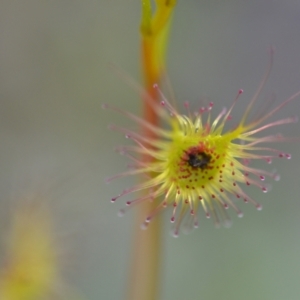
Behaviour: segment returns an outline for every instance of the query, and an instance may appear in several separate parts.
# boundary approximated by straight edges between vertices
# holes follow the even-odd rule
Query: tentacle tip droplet
[[[279,174],[275,174],[273,178],[275,181],[279,181],[280,179],[280,175]]]
[[[173,223],[175,222],[175,217],[171,217],[170,222]]]
[[[266,161],[268,164],[272,164],[272,159],[271,158],[267,158]]]
[[[240,210],[237,214],[238,217],[241,218],[244,216],[243,212],[241,211]]]
[[[120,209],[118,213],[118,214],[119,217],[123,217],[125,213],[125,210],[124,209]]]
[[[179,232],[180,231],[176,230],[172,232],[172,236],[175,238],[178,238],[179,236]]]
[[[127,152],[125,147],[116,147],[115,146],[114,151],[118,152],[118,154],[123,155],[125,155]]]
[[[142,223],[140,226],[140,227],[142,230],[146,230],[148,228],[148,224],[146,223]]]
[[[256,208],[259,212],[260,211],[262,210],[262,205],[258,204],[257,203]]]
[[[232,225],[232,221],[230,219],[226,219],[225,221],[224,219],[223,226],[226,228],[230,228]]]

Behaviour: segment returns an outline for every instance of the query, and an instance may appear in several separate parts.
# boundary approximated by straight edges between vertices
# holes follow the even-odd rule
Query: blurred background
[[[120,219],[116,212],[125,205],[125,198],[113,205],[109,199],[136,181],[133,177],[106,185],[105,178],[125,170],[127,161],[112,150],[127,141],[121,134],[110,132],[106,127],[112,123],[130,127],[131,122],[110,111],[103,111],[101,105],[107,102],[139,114],[140,108],[139,96],[110,69],[109,64],[113,63],[140,82],[139,41],[140,1],[135,0],[29,1],[1,1],[0,10],[0,138],[0,166],[1,216],[6,216],[12,194],[41,185],[46,185],[45,193],[54,212],[58,232],[57,239],[68,254],[64,280],[71,286],[76,286],[89,299],[124,299],[131,249],[134,209]],[[239,204],[245,215],[240,220],[230,211],[234,223],[231,229],[215,229],[211,220],[201,219],[199,228],[188,235],[182,234],[175,240],[170,234],[169,215],[165,215],[162,296],[162,300],[197,299],[267,300],[300,299],[300,252],[299,151],[299,143],[286,143],[279,148],[292,154],[292,160],[275,160],[272,165],[264,165],[264,169],[280,171],[281,181],[272,184],[272,190],[265,195],[253,187],[245,188],[250,195],[263,205],[263,210],[259,213],[251,205]],[[300,2],[296,0],[278,1],[272,0],[236,1],[189,0],[178,2],[173,21],[167,59],[168,71],[178,103],[189,100],[195,109],[206,99],[215,102],[215,115],[225,106],[229,106],[240,87],[245,91],[233,113],[233,120],[238,120],[260,81],[268,61],[268,50],[272,44],[275,49],[275,59],[273,71],[261,98],[262,102],[273,94],[277,95],[275,102],[279,103],[300,89]],[[278,113],[274,119],[300,114],[300,98]],[[293,124],[272,130],[290,136],[300,136],[300,124]],[[68,238],[59,238],[62,232],[67,234]],[[0,233],[5,236],[5,226]]]

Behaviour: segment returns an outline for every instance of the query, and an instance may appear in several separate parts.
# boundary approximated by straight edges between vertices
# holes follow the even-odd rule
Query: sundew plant
[[[240,89],[228,108],[220,107],[212,102],[206,104],[200,103],[196,110],[192,110],[188,102],[180,103],[163,91],[163,80],[166,73],[164,58],[171,17],[176,1],[157,1],[154,8],[150,1],[142,1],[141,44],[142,67],[144,79],[144,87],[140,86],[126,74],[120,72],[122,77],[140,94],[144,105],[143,114],[138,116],[108,104],[103,106],[131,120],[140,128],[136,132],[114,124],[109,128],[123,134],[132,144],[116,148],[120,153],[129,159],[129,169],[107,179],[107,182],[133,175],[138,177],[137,184],[127,188],[111,198],[111,202],[123,201],[124,206],[119,215],[125,214],[127,210],[136,207],[138,211],[138,220],[144,232],[138,226],[134,248],[134,259],[128,292],[128,299],[157,299],[159,290],[159,271],[160,239],[161,226],[159,220],[162,211],[168,211],[174,237],[178,237],[183,219],[187,220],[188,227],[198,227],[201,216],[213,219],[216,228],[222,224],[228,226],[231,222],[227,211],[234,210],[238,217],[244,216],[240,206],[241,202],[250,203],[258,210],[262,209],[260,201],[252,197],[250,186],[257,188],[264,193],[268,192],[268,184],[269,180],[278,181],[281,176],[268,165],[275,159],[291,159],[291,154],[280,150],[280,143],[300,140],[295,137],[287,137],[277,133],[277,127],[297,122],[297,117],[292,116],[274,119],[280,110],[299,97],[300,91],[273,107],[270,103],[263,103],[261,95],[272,69],[274,52],[272,47],[269,52],[269,62],[256,91],[251,98]],[[245,110],[237,120],[232,118],[232,113],[241,101],[248,102]],[[259,167],[252,163],[259,160]],[[257,114],[256,107],[262,107]]]
[[[142,182],[124,191],[112,198],[112,202],[126,195],[145,190],[144,194],[126,202],[128,208],[147,201],[157,202],[157,207],[146,215],[142,228],[146,229],[154,217],[164,209],[171,208],[171,214],[170,221],[175,224],[173,235],[178,237],[180,222],[188,214],[194,227],[198,228],[198,209],[202,208],[207,218],[212,217],[217,228],[223,220],[223,225],[229,225],[230,221],[226,211],[230,207],[237,213],[238,217],[242,217],[243,213],[238,206],[238,202],[252,203],[259,211],[263,207],[246,192],[246,187],[252,185],[266,193],[268,188],[265,182],[268,177],[278,182],[280,175],[276,172],[271,172],[266,169],[251,167],[251,162],[256,159],[271,165],[273,158],[291,159],[291,154],[269,146],[268,143],[287,142],[295,139],[277,134],[266,134],[262,136],[256,135],[273,127],[298,122],[298,117],[289,117],[270,122],[266,122],[282,108],[299,96],[300,92],[293,95],[271,110],[258,116],[251,121],[247,121],[250,112],[254,104],[258,99],[268,77],[272,64],[272,52],[270,62],[266,73],[259,87],[238,123],[232,129],[224,130],[225,124],[231,121],[231,113],[244,91],[240,89],[232,105],[228,110],[223,108],[214,120],[211,115],[214,104],[212,102],[194,111],[190,111],[189,104],[185,103],[186,112],[182,114],[175,109],[160,90],[161,102],[153,104],[153,108],[162,119],[169,125],[168,129],[155,126],[132,114],[111,108],[130,118],[142,128],[146,128],[155,133],[156,138],[148,138],[136,132],[115,126],[111,126],[112,129],[120,131],[133,141],[133,145],[120,147],[118,150],[132,161],[132,166],[130,170],[107,180],[130,175],[145,175]],[[139,158],[141,154],[151,159],[144,161]],[[154,89],[160,89],[157,85],[153,85]],[[120,214],[124,213],[127,209],[122,209]]]

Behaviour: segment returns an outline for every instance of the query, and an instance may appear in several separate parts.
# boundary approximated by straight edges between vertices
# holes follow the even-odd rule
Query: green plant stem
[[[141,205],[137,213],[137,220],[138,224],[136,224],[135,228],[132,257],[133,261],[130,277],[130,284],[127,297],[128,300],[154,300],[158,299],[159,291],[160,274],[161,230],[161,221],[159,217],[155,218],[146,230],[141,230],[140,225],[144,220],[148,212],[154,209],[153,203],[148,203],[145,205]]]
[[[140,225],[144,222],[147,215],[157,207],[157,203],[155,198],[153,202],[146,202],[139,205],[136,220],[133,247],[132,267],[130,277],[130,283],[127,298],[129,300],[157,300],[159,296],[161,244],[161,221],[159,216],[155,217],[146,230],[141,230]],[[153,49],[153,46],[147,39],[142,41],[142,64],[146,90],[153,101],[159,101],[159,96],[156,89],[153,88],[153,84],[159,82],[159,76],[153,66],[154,65],[155,53]],[[144,100],[143,103],[143,118],[148,122],[157,126],[159,122],[158,116],[151,106],[148,101]],[[142,135],[151,139],[156,137],[154,133],[151,131],[144,129]],[[149,160],[149,156],[142,157],[142,161]]]

